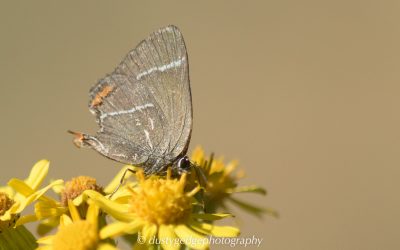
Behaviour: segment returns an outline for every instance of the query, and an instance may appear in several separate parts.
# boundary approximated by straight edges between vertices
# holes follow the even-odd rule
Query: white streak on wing
[[[154,122],[152,118],[149,118],[150,123],[152,131],[153,129],[154,131]]]
[[[134,113],[134,112],[143,110],[149,107],[154,107],[154,104],[150,103],[147,103],[147,104],[136,106],[128,110],[124,110],[112,112],[102,114],[100,117],[101,120],[108,116],[112,116],[124,114]]]
[[[144,131],[146,138],[147,141],[151,149],[153,149],[153,146],[150,139],[149,132],[146,130],[144,130]]]
[[[97,143],[96,147],[97,146],[98,146],[102,149],[99,151],[104,151],[102,152],[108,153],[108,149],[106,149],[102,143],[96,138],[94,137],[90,137],[90,139],[96,141]]]
[[[115,157],[119,157],[126,158],[128,157],[124,154],[114,153],[116,154],[111,154]]]
[[[165,30],[169,32],[172,32],[174,30],[170,27],[166,27]]]
[[[183,57],[179,59],[168,64],[160,66],[161,67],[153,67],[145,71],[138,74],[137,73],[136,79],[139,80],[144,76],[151,74],[152,72],[157,71],[163,72],[167,70],[175,67],[179,67],[185,60],[185,57]]]

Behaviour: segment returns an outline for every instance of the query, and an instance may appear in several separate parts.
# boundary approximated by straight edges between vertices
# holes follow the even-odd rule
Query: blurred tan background
[[[79,150],[73,146],[68,129],[96,132],[96,124],[87,107],[89,88],[118,64],[124,55],[151,32],[168,24],[176,24],[183,33],[188,47],[194,110],[194,129],[191,147],[200,144],[210,151],[225,155],[227,159],[238,159],[248,175],[243,184],[261,184],[269,190],[269,196],[241,195],[242,199],[278,209],[282,215],[278,220],[267,216],[263,220],[238,212],[244,237],[253,235],[263,238],[262,249],[292,250],[297,249],[312,250],[399,249],[400,201],[398,192],[400,188],[400,3],[396,1],[253,1],[171,1],[159,3],[124,1],[70,1],[62,3],[51,1],[4,2],[0,6],[0,67],[1,85],[0,112],[2,184],[12,177],[25,177],[33,164],[43,157],[51,160],[50,177],[67,179],[77,175],[92,175],[105,185],[121,166],[89,150]]]

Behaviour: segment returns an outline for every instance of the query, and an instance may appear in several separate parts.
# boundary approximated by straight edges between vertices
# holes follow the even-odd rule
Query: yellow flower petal
[[[199,165],[201,165],[203,160],[204,160],[205,156],[205,153],[202,147],[198,146],[196,146],[192,153],[191,158],[191,160]]]
[[[110,244],[104,243],[103,243],[99,245],[97,249],[98,250],[116,250],[118,249]]]
[[[38,219],[36,215],[26,215],[21,217],[17,220],[15,227],[16,226],[17,228],[17,226],[25,224],[31,222],[37,221]]]
[[[130,222],[131,221],[136,218],[130,213],[128,213],[128,206],[124,205],[111,201],[99,193],[95,191],[91,190],[87,190],[82,193],[84,199],[86,199],[91,198],[102,210],[116,219],[120,221]]]
[[[206,223],[202,223],[195,221],[191,221],[189,225],[195,230],[208,235],[213,235],[217,237],[235,237],[239,235],[241,231],[237,228],[228,226],[218,226]]]
[[[112,197],[111,200],[112,200],[118,203],[128,203],[132,196],[132,192],[126,186],[122,186]],[[109,196],[106,196],[106,197],[110,199]]]
[[[153,239],[155,236],[157,232],[157,226],[154,224],[145,224],[142,229],[141,233],[141,237],[147,242]]]
[[[62,182],[64,181],[60,180],[59,180],[52,183],[46,187],[35,192],[30,195],[21,201],[20,205],[11,209],[11,213],[19,213],[23,211],[28,205],[35,201],[39,199],[46,200],[52,200],[49,198],[44,196],[44,192],[45,194],[52,186]],[[23,190],[30,192],[28,189],[29,187],[18,179],[14,179],[9,182],[10,187],[11,186],[19,192],[18,189]]]
[[[90,204],[88,208],[87,214],[86,216],[86,220],[93,224],[97,226],[98,222],[99,212],[99,208],[98,206],[94,204]]]
[[[206,220],[219,220],[224,218],[233,217],[235,217],[231,214],[223,213],[218,213],[214,214],[191,214],[192,218]]]
[[[180,245],[178,241],[175,241],[179,238],[176,235],[172,226],[162,225],[160,225],[158,234],[158,238],[159,238],[163,249],[168,250],[179,250],[181,245]]]
[[[65,215],[61,215],[60,220],[60,224],[64,226],[68,225],[73,224],[73,222],[71,218],[69,216]]]
[[[81,220],[81,218],[77,209],[71,200],[68,200],[68,206],[72,221],[77,221]]]
[[[238,165],[238,161],[232,161],[228,163],[225,168],[224,173],[223,171],[224,176],[226,176],[230,174],[236,169]],[[223,162],[222,160],[221,158],[221,162]],[[223,163],[222,164],[223,166]]]
[[[5,193],[11,198],[15,197],[14,196],[14,191],[11,187],[7,186],[3,186],[5,187],[0,187],[0,192]]]
[[[25,182],[21,180],[16,178],[13,178],[9,180],[8,185],[18,192],[20,194],[26,197],[27,197],[34,193],[34,190]]]
[[[35,164],[32,169],[29,176],[26,180],[25,182],[34,190],[36,190],[40,185],[42,183],[48,172],[49,166],[49,161],[47,160],[41,160]]]
[[[209,248],[209,239],[204,236],[194,231],[185,225],[181,224],[176,226],[175,226],[174,230],[176,235],[188,246],[191,248],[200,250]]]
[[[134,234],[139,231],[139,230],[143,225],[142,223],[138,222],[128,223],[120,222],[116,222],[111,224],[110,224],[102,228],[100,232],[100,238],[103,239],[116,237],[120,236],[124,234]]]
[[[51,246],[41,246],[37,248],[35,249],[37,250],[53,250],[53,247]]]
[[[57,194],[61,194],[64,190],[65,189],[65,185],[63,184],[59,184],[61,185],[57,185],[53,186],[52,190]]]
[[[33,201],[39,199],[43,201],[52,202],[56,201],[55,200],[44,195],[47,191],[53,188],[54,186],[63,184],[64,182],[63,180],[59,179],[52,182],[47,186],[37,191],[32,195]]]
[[[46,236],[39,239],[36,241],[40,244],[44,244],[48,245],[52,244],[52,243],[54,236],[55,235],[50,235],[52,236]]]
[[[12,178],[8,183],[8,185],[18,192],[18,193],[23,195],[26,198],[32,200],[29,202],[31,202],[39,198],[42,200],[48,200],[46,201],[53,200],[43,195],[45,193],[54,186],[58,185],[63,183],[63,180],[57,180],[51,183],[47,186],[37,191],[36,191],[23,181],[15,178]],[[25,200],[23,199],[18,199],[21,200]]]
[[[78,196],[74,199],[73,198],[73,203],[75,206],[79,206],[86,201],[86,198],[83,198],[85,197],[81,194]]]
[[[49,201],[38,201],[35,205],[35,213],[38,218],[41,219],[53,217],[57,217],[65,213],[69,210],[63,206],[59,203],[55,201],[47,202]]]
[[[106,194],[110,194],[111,193],[120,185],[121,179],[125,172],[126,172],[124,179],[125,180],[129,178],[132,174],[132,172],[126,169],[130,169],[135,170],[136,167],[129,165],[127,165],[123,167],[118,173],[104,189],[104,191]]]

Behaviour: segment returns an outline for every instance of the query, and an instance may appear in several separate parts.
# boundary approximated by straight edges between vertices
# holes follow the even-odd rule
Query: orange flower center
[[[61,201],[64,206],[68,206],[68,200],[72,200],[79,196],[81,194],[86,190],[94,190],[101,193],[104,193],[102,187],[101,187],[96,184],[96,179],[86,176],[79,176],[74,178],[70,181],[65,184],[65,188],[64,190],[61,194]]]

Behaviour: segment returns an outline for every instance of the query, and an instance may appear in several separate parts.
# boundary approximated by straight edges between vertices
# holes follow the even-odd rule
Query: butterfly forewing
[[[147,174],[156,173],[164,170],[167,165],[172,163],[180,156],[186,153],[192,129],[192,106],[189,79],[188,59],[184,40],[179,30],[174,26],[168,26],[153,33],[130,52],[112,73],[101,80],[91,89],[90,94],[89,108],[96,116],[100,129],[95,136],[84,135],[83,144],[91,147],[106,156],[120,162],[142,166]]]

